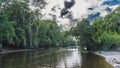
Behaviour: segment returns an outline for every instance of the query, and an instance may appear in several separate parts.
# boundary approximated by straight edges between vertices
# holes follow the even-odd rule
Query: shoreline
[[[21,49],[17,50],[4,50],[0,52],[0,54],[12,53],[19,52],[24,52],[28,51],[35,50],[35,49]],[[37,50],[38,49],[36,49],[36,50]]]
[[[0,52],[0,54],[13,53],[20,52],[24,52],[37,50],[41,50],[52,49],[50,48],[38,48],[36,49],[22,49],[10,50],[5,49]]]
[[[120,52],[118,51],[103,51],[99,52],[96,52],[96,54],[101,56],[105,58],[105,60],[115,68],[120,68]]]

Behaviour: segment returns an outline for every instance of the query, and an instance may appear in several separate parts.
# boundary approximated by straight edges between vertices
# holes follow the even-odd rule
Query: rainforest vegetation
[[[57,47],[63,46],[65,47],[70,45],[74,45],[76,44],[74,40],[73,40],[71,35],[69,33],[69,36],[65,34],[68,32],[62,32],[55,21],[47,20],[41,20],[40,15],[41,17],[39,10],[40,12],[41,7],[38,9],[34,10],[34,11],[30,9],[28,5],[27,0],[24,1],[26,2],[22,2],[18,0],[12,0],[8,1],[8,0],[3,1],[1,0],[0,3],[1,4],[0,9],[0,49],[23,49],[40,48]],[[42,6],[38,3],[46,4],[41,1],[43,0],[38,1],[40,0],[35,1],[33,0],[33,4],[35,4],[35,6]]]
[[[88,50],[110,50],[115,48],[120,47],[120,7],[119,7],[115,10],[110,14],[109,14],[103,18],[96,19],[93,23],[94,24],[90,24],[90,22],[86,19],[84,19],[77,24],[77,26],[71,29],[72,35],[76,37],[78,40],[79,38],[79,45],[81,45],[83,47],[87,47]]]
[[[94,24],[90,24],[89,20],[85,19],[84,19],[77,24],[76,27],[71,28],[71,30],[70,31],[62,32],[60,28],[55,21],[49,20],[41,20],[41,16],[40,9],[44,8],[45,4],[46,4],[44,1],[40,0],[33,0],[33,6],[39,6],[39,9],[34,10],[34,11],[30,9],[27,2],[30,0],[25,0],[24,2],[17,0],[0,0],[0,50],[5,49],[26,49],[37,48],[60,47],[65,47],[73,45],[77,45],[73,38],[74,36],[78,41],[78,45],[80,45],[82,47],[87,47],[88,50],[109,50],[120,46],[120,7],[118,7],[115,11],[110,14],[109,14],[103,18],[96,19],[93,23]]]

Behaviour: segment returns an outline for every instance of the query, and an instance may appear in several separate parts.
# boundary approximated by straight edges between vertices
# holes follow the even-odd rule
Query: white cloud
[[[105,8],[108,7],[112,8],[113,10],[118,6],[106,6],[100,5],[106,0],[75,0],[76,2],[74,6],[70,9],[68,10],[71,11],[73,15],[73,19],[80,19],[80,20],[85,17],[87,17],[87,15],[99,12],[102,14],[100,16],[104,17],[107,13],[107,11],[105,11]],[[70,28],[70,24],[69,26],[70,22],[69,19],[65,18],[60,18],[60,14],[61,10],[59,10],[64,8],[64,0],[47,0],[45,1],[49,4],[47,5],[46,5],[45,9],[42,10],[42,14],[44,14],[46,15],[42,18],[45,19],[51,19],[53,18],[49,15],[51,14],[56,16],[56,20],[58,24],[59,25],[63,24],[61,25],[64,26],[65,29],[69,29]],[[90,10],[86,9],[88,8],[91,7],[96,8],[94,10]],[[55,11],[50,10],[54,7],[54,9]],[[69,1],[71,0],[66,0]]]

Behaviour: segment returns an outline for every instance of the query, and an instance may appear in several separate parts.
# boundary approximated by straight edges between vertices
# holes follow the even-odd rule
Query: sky
[[[61,12],[61,10],[65,8],[64,3],[64,1],[71,2],[71,0],[44,0],[48,3],[47,4],[43,10],[42,9],[42,14],[45,16],[41,18],[44,19],[50,19],[55,20],[60,27],[64,30],[68,30],[72,27],[76,25],[76,23],[84,18],[88,18],[92,24],[92,22],[93,22],[95,18],[103,17],[108,14],[112,12],[117,7],[120,5],[120,0],[75,0],[75,4],[70,8],[66,10],[70,12],[62,17],[60,16]]]

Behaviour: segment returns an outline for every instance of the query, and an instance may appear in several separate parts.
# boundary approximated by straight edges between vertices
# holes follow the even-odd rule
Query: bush
[[[101,46],[103,50],[109,50],[113,48],[118,47],[120,44],[120,35],[115,32],[105,32],[101,35],[100,39],[101,37],[101,41],[102,45]]]

